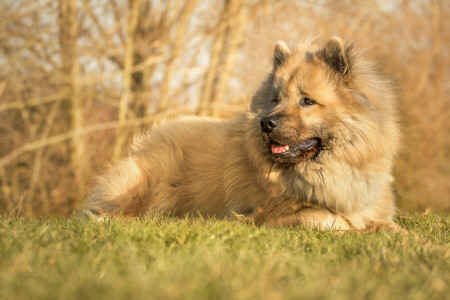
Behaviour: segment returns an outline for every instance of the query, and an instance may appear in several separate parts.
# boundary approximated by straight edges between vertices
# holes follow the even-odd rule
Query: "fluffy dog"
[[[292,52],[283,41],[275,45],[272,70],[252,99],[249,111],[229,120],[190,117],[168,122],[143,134],[134,141],[129,154],[97,179],[97,183],[88,197],[82,209],[85,214],[92,216],[118,215],[135,216],[159,213],[181,216],[198,214],[222,218],[238,215],[255,222],[276,225],[293,225],[300,224],[322,228],[349,229],[363,229],[381,225],[394,226],[392,219],[396,210],[391,186],[393,160],[398,150],[400,134],[397,120],[396,101],[391,82],[380,75],[373,64],[350,43],[334,37],[325,42],[303,41]]]

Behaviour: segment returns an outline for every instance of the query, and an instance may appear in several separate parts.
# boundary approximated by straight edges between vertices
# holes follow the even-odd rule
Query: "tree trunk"
[[[127,35],[126,39],[124,63],[123,74],[123,86],[122,93],[119,104],[118,121],[120,126],[117,132],[116,142],[114,147],[112,159],[115,160],[121,155],[123,146],[126,140],[128,130],[122,127],[127,118],[129,106],[132,96],[132,89],[131,91],[133,76],[132,71],[134,59],[134,37],[138,19],[141,0],[130,0],[130,9],[127,22]]]
[[[80,84],[79,80],[80,70],[80,65],[78,59],[78,44],[79,28],[77,0],[59,0],[59,19],[60,33],[59,38],[61,50],[63,82],[63,87],[68,89],[69,104],[64,111],[68,116],[68,127],[75,131],[81,130],[83,126],[83,105],[80,93]],[[78,194],[84,195],[84,180],[83,176],[85,156],[85,145],[83,137],[78,137],[71,140],[71,166],[74,172],[75,186],[78,190]]]

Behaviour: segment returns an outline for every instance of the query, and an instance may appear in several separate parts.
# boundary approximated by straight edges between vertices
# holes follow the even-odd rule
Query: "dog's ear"
[[[326,44],[324,48],[317,53],[319,58],[323,60],[329,67],[338,73],[344,78],[348,77],[350,72],[349,50],[349,46],[345,44],[343,40],[339,37],[333,36]]]
[[[284,41],[279,41],[275,44],[274,48],[273,61],[273,65],[274,69],[278,68],[286,59],[288,57],[291,55],[291,51],[288,47]]]

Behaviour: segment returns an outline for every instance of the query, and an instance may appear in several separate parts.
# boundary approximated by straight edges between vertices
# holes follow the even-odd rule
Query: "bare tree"
[[[133,71],[132,71],[134,60],[134,36],[138,21],[140,8],[141,4],[141,0],[130,0],[130,9],[127,21],[127,34],[125,48],[125,55],[124,60],[122,94],[120,99],[118,117],[119,125],[123,125],[127,118],[130,103],[132,95],[132,89],[131,91]],[[122,127],[117,130],[117,135],[113,153],[113,159],[117,159],[120,155],[125,141],[127,132]]]
[[[177,27],[174,38],[171,44],[171,53],[165,70],[164,79],[161,89],[161,96],[159,101],[159,105],[157,111],[163,111],[168,108],[169,102],[169,93],[176,61],[183,49],[183,39],[186,32],[186,28],[194,10],[199,0],[193,0],[186,2],[180,14]]]
[[[62,74],[64,74],[63,83],[67,88],[70,105],[66,108],[72,130],[78,131],[82,129],[83,125],[83,105],[82,98],[80,94],[80,84],[79,80],[80,74],[80,64],[78,58],[78,48],[79,30],[78,9],[77,0],[59,0],[59,27],[60,31],[59,36],[61,51]],[[83,184],[84,180],[83,176],[85,152],[85,144],[83,138],[72,139],[71,148],[71,160],[76,182],[81,194],[83,194],[84,187]]]

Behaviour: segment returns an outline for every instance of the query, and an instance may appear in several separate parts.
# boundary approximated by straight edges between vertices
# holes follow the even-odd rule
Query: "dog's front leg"
[[[276,218],[268,218],[265,222],[265,224],[275,226],[291,226],[300,224],[309,227],[317,228],[323,230],[349,230],[354,228],[349,221],[340,215],[330,211],[326,209],[318,208],[304,208],[297,212],[292,214],[280,216]]]
[[[286,226],[303,225],[307,227],[312,227],[324,230],[347,230],[354,229],[354,227],[348,219],[343,216],[325,208],[304,203],[300,204],[298,202],[286,200],[281,201],[273,199],[260,206],[249,219],[251,221],[258,225],[265,224],[269,226]]]

